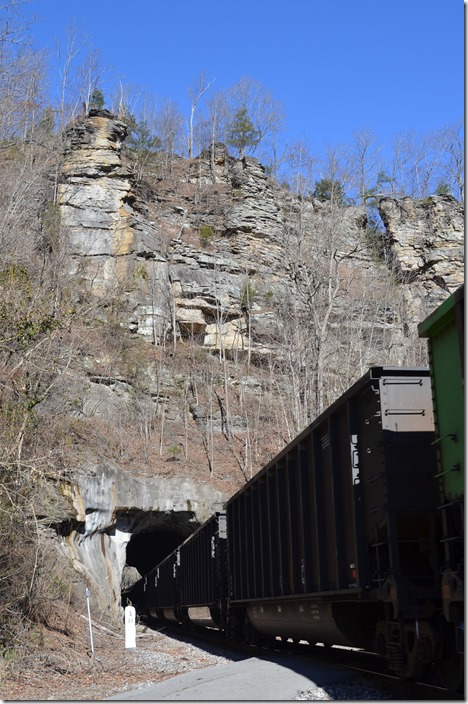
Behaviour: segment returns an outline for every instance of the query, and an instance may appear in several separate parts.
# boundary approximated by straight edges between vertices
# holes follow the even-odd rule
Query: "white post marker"
[[[136,648],[136,618],[135,620],[136,612],[134,606],[125,606],[125,649],[132,649]]]
[[[94,657],[94,645],[93,641],[92,624],[91,620],[90,603],[90,592],[88,588],[86,587],[87,608],[88,614],[89,628],[90,636],[91,652],[93,659]]]

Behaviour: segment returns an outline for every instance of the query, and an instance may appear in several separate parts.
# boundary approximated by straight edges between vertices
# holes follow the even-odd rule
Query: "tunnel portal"
[[[142,577],[158,564],[200,526],[192,512],[185,511],[181,512],[168,511],[164,512],[149,511],[151,512],[139,511],[131,517],[127,512],[125,516],[121,516],[117,523],[117,528],[125,529],[125,523],[130,523],[126,529],[132,534],[126,549],[126,566],[136,568]]]

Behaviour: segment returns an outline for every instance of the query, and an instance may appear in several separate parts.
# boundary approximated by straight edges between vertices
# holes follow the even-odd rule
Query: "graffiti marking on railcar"
[[[359,471],[359,465],[358,442],[358,437],[356,433],[351,436],[351,452],[352,474],[352,478],[353,484],[360,484]]]

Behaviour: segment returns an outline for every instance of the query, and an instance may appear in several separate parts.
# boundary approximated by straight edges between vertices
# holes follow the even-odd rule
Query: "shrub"
[[[254,286],[249,282],[244,285],[241,294],[241,300],[240,304],[242,310],[250,310],[257,295],[257,292]]]
[[[176,461],[180,456],[182,452],[182,449],[180,445],[176,443],[167,448],[168,457],[168,461]]]
[[[199,237],[201,244],[205,247],[209,245],[212,241],[214,237],[214,233],[212,227],[209,225],[202,225],[199,229]]]

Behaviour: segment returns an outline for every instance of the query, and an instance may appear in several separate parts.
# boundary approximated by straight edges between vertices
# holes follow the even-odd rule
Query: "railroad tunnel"
[[[117,516],[116,528],[120,531],[132,534],[126,546],[126,559],[124,573],[128,572],[128,568],[135,568],[142,577],[159,563],[199,527],[200,523],[196,519],[194,513],[190,511],[145,511],[136,509],[123,512]],[[123,582],[122,587],[125,591],[130,585]]]
[[[162,478],[154,477],[145,480],[132,476],[104,460],[100,469],[77,477],[75,482],[65,482],[60,486],[61,500],[53,514],[45,516],[49,529],[54,531],[58,539],[58,548],[84,578],[100,609],[120,610],[122,604],[122,593],[129,589],[195,531],[226,499],[225,494],[217,491],[207,484],[196,484],[185,477]]]

